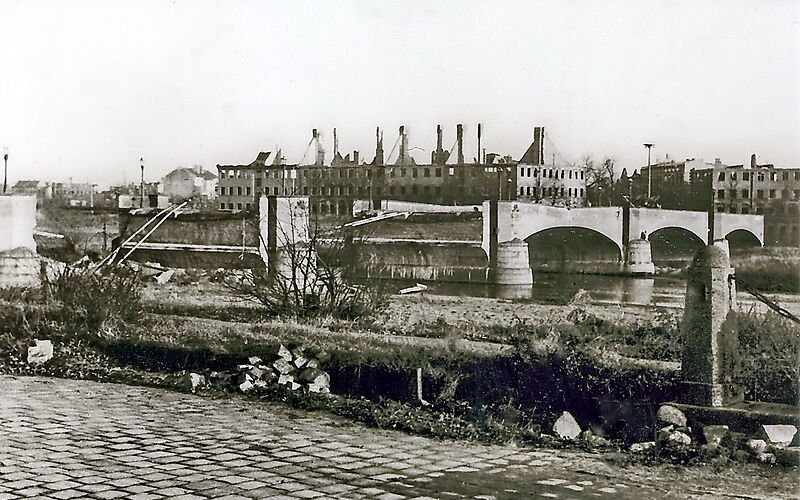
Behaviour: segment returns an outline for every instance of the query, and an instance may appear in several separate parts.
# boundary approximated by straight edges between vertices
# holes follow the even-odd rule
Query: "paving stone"
[[[0,500],[23,498],[19,493],[56,498],[130,498],[146,500],[168,497],[189,500],[196,498],[382,498],[388,500],[404,498],[484,498],[500,484],[508,486],[502,497],[524,498],[548,488],[561,490],[562,498],[583,493],[589,497],[611,493],[627,500],[649,497],[639,489],[630,489],[634,494],[626,494],[626,484],[605,479],[589,482],[569,468],[587,467],[586,454],[564,450],[529,451],[511,446],[488,446],[472,443],[446,442],[375,429],[321,414],[305,414],[278,404],[231,399],[217,400],[159,390],[61,379],[56,385],[34,377],[0,377]],[[45,446],[37,446],[47,431],[55,432]],[[551,486],[538,482],[561,479]]]

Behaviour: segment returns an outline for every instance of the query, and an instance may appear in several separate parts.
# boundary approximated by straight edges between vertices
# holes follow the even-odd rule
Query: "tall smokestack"
[[[436,151],[437,157],[437,163],[441,163],[441,161],[443,150],[442,146],[443,138],[443,134],[441,125],[437,125],[437,147]]]
[[[375,158],[372,164],[379,165],[384,165],[383,135],[380,129],[380,127],[376,127],[376,151]]]
[[[463,124],[457,124],[457,164],[464,164],[463,149]]]
[[[337,130],[336,128],[333,129],[334,143],[334,152],[333,150],[334,157],[338,157],[339,153]]]
[[[400,144],[400,149],[398,159],[398,164],[406,164],[407,143],[407,139],[404,126],[399,126]]]
[[[481,158],[481,139],[482,127],[481,123],[478,123],[477,126],[477,161],[478,163],[482,163]]]
[[[544,131],[544,127],[534,127],[534,152],[533,165],[544,165],[545,163],[544,143],[545,139]]]
[[[315,165],[324,165],[324,159],[325,153],[320,140],[318,131],[316,128],[312,130],[312,142],[314,143],[315,151]]]
[[[353,153],[354,162],[357,166],[359,164],[359,160],[360,160],[359,156],[359,152],[358,150],[354,150]]]

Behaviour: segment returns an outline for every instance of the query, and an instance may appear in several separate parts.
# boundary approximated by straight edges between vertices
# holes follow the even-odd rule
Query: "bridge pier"
[[[502,285],[533,285],[533,274],[530,265],[528,244],[520,239],[516,238],[514,240],[499,243],[497,249],[497,259],[494,271],[494,283]]]
[[[625,247],[624,272],[636,275],[650,275],[655,273],[655,267],[652,258],[651,246],[650,241],[643,239],[631,239]]]

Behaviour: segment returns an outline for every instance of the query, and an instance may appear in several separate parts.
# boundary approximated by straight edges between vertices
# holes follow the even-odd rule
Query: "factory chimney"
[[[324,150],[320,141],[318,130],[316,128],[312,130],[312,142],[314,143],[315,151],[315,165],[320,166],[324,164],[324,160],[325,154]]]
[[[477,123],[477,148],[476,152],[477,158],[476,160],[479,164],[482,163],[481,158],[481,136],[482,128],[481,123]]]
[[[442,129],[441,125],[437,125],[437,143],[436,150],[432,152],[431,157],[431,164],[443,164],[444,156],[442,146]]]
[[[407,148],[408,147],[407,143],[407,139],[404,126],[399,126],[400,143],[400,147],[398,159],[397,164],[402,164],[400,165],[406,164]]]
[[[335,159],[339,154],[338,139],[337,133],[337,129],[335,128],[333,129],[334,143],[334,149],[333,154]]]
[[[383,135],[380,129],[380,127],[376,127],[376,153],[373,162],[374,165],[384,165]]]
[[[463,149],[463,124],[457,124],[457,164],[464,164]]]

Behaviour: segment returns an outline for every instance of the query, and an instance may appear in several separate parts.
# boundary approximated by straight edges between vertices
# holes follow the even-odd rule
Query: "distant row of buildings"
[[[163,177],[160,182],[131,183],[102,190],[94,183],[56,182],[51,183],[35,180],[20,180],[10,187],[11,194],[35,195],[40,201],[66,207],[99,208],[129,208],[139,206],[161,206],[167,201],[182,201],[192,198],[197,206],[209,205],[217,196],[217,175],[198,166],[190,168],[177,168]]]
[[[718,158],[712,164],[696,159],[677,161],[668,158],[628,174],[626,169],[618,179],[599,177],[585,166],[545,157],[545,128],[535,127],[532,142],[519,159],[481,151],[479,124],[478,131],[480,157],[466,163],[463,153],[463,127],[457,125],[455,151],[442,150],[442,128],[437,126],[437,147],[431,154],[431,163],[418,164],[409,153],[408,139],[404,126],[399,129],[397,157],[394,161],[386,161],[382,130],[376,129],[376,153],[370,162],[362,161],[357,150],[343,157],[339,152],[335,132],[333,158],[328,165],[318,132],[312,130],[310,164],[288,164],[280,152],[260,152],[251,163],[242,165],[217,165],[218,183],[215,205],[218,210],[255,210],[260,195],[308,196],[313,214],[350,216],[356,200],[365,200],[370,207],[379,208],[384,199],[450,205],[473,205],[488,199],[515,200],[571,207],[598,205],[651,206],[672,209],[764,214],[767,240],[772,245],[800,246],[800,169],[782,169],[755,163],[755,154],[749,165],[725,165]]]

